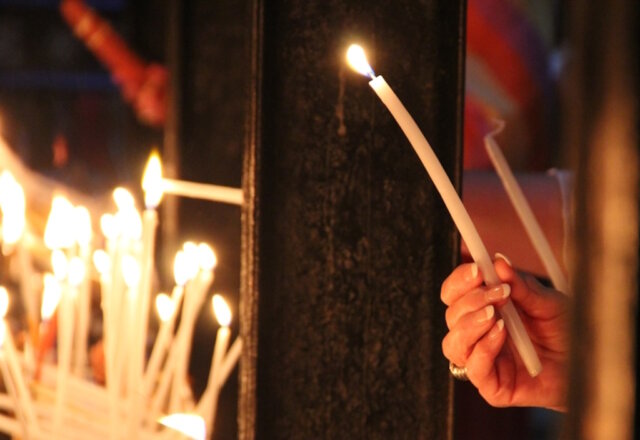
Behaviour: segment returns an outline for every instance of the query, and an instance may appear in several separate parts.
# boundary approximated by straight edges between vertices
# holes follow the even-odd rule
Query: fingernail
[[[471,279],[475,279],[478,275],[479,269],[478,271],[478,266],[476,263],[472,263],[471,266]]]
[[[511,288],[509,284],[504,283],[499,286],[493,288],[488,291],[486,296],[487,300],[491,301],[495,301],[503,299],[508,297],[511,292]]]
[[[499,319],[491,330],[488,335],[490,339],[496,338],[502,331],[504,328],[504,321],[503,319]]]
[[[494,316],[495,312],[493,305],[489,305],[484,308],[485,316],[480,318],[479,321],[481,323],[485,322],[489,320]]]
[[[495,259],[499,258],[506,262],[510,267],[513,267],[513,265],[509,258],[504,255],[504,254],[498,252],[494,254]]]

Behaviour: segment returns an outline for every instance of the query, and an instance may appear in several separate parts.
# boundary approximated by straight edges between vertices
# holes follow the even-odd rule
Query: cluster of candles
[[[164,192],[236,204],[242,201],[241,190],[163,178],[159,156],[152,153],[143,176],[145,208],[141,213],[132,194],[122,187],[113,191],[116,213],[105,213],[100,218],[101,237],[94,236],[90,210],[73,204],[62,195],[55,195],[42,238],[35,235],[28,226],[24,191],[8,169],[0,173],[0,196],[2,253],[14,268],[28,328],[22,349],[18,348],[6,319],[10,295],[5,287],[0,287],[0,370],[5,390],[0,395],[0,431],[26,439],[147,438],[185,438],[204,439],[213,428],[219,392],[236,365],[243,348],[240,336],[230,345],[231,310],[221,295],[212,295],[212,308],[219,324],[206,389],[196,402],[188,381],[188,366],[197,316],[209,294],[217,261],[214,251],[205,243],[186,242],[176,254],[173,265],[175,284],[170,296],[161,292],[154,298],[160,325],[152,342],[149,337],[149,314],[154,286],[155,262],[155,238],[158,221],[156,209]],[[89,338],[92,321],[92,284],[99,285],[102,321],[100,366],[92,365],[94,370],[103,370],[103,380],[97,382],[89,360]],[[34,249],[44,250],[48,260],[44,271],[32,259]],[[153,342],[149,357],[146,348]]]
[[[13,254],[19,264],[21,293],[29,329],[22,354],[16,349],[11,332],[4,319],[8,306],[8,292],[0,287],[0,368],[7,394],[0,394],[0,406],[14,416],[0,414],[0,431],[29,438],[150,438],[173,438],[178,431],[191,438],[203,439],[213,426],[219,391],[238,361],[243,341],[238,337],[229,349],[231,312],[221,296],[213,295],[212,304],[219,323],[207,386],[199,402],[195,402],[187,382],[187,372],[195,319],[212,283],[216,257],[208,245],[187,242],[176,255],[174,267],[175,286],[171,295],[159,294],[155,299],[161,322],[149,359],[145,357],[152,281],[154,270],[155,235],[158,219],[155,209],[165,192],[235,204],[243,202],[241,190],[162,178],[160,158],[152,154],[143,179],[146,207],[140,216],[133,196],[121,187],[114,191],[117,213],[103,215],[100,222],[105,241],[105,249],[96,249],[91,259],[92,231],[89,210],[73,205],[62,196],[55,197],[44,234],[44,245],[50,250],[52,272],[42,275],[42,299],[32,280],[37,276],[30,262],[29,241],[38,240],[27,232],[25,217],[26,210],[23,190],[7,170],[0,177],[0,207],[2,211],[2,250],[5,255]],[[413,119],[384,79],[373,72],[361,47],[353,44],[348,50],[347,59],[355,70],[371,78],[370,85],[400,125],[440,194],[488,286],[500,283],[488,253],[462,202],[428,142]],[[507,191],[556,287],[566,291],[566,281],[517,183],[490,133],[485,139],[486,147]],[[102,339],[104,355],[105,387],[87,379],[87,347],[90,318],[90,278],[94,271],[100,280],[103,323]],[[508,300],[500,311],[515,346],[531,376],[541,372],[540,361],[513,304]],[[35,349],[43,345],[42,329],[54,323],[57,331],[57,363],[46,363]],[[183,304],[179,327],[175,329],[177,310]],[[171,430],[160,428],[158,421]]]

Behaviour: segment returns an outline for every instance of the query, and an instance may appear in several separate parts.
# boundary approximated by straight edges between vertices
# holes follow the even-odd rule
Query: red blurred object
[[[165,68],[158,64],[148,64],[133,52],[107,22],[81,0],[63,0],[60,5],[60,10],[63,17],[75,34],[110,72],[114,80],[120,88],[125,100],[133,106],[139,119],[148,124],[155,126],[162,126],[165,120],[166,112],[166,92],[168,76]]]

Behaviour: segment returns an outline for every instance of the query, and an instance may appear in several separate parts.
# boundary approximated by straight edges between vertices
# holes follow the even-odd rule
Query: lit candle
[[[79,261],[82,267],[79,271],[83,275],[79,285],[78,296],[76,304],[78,320],[77,329],[75,335],[74,366],[74,372],[78,375],[84,375],[84,371],[87,364],[87,358],[89,329],[91,313],[91,279],[87,272],[90,266],[91,249],[90,245],[92,237],[91,217],[88,209],[82,206],[79,206],[74,208],[74,226],[75,238],[80,251],[80,256]]]
[[[196,273],[192,282],[187,288],[185,303],[177,339],[179,352],[177,356],[169,407],[173,411],[179,408],[183,387],[186,382],[194,329],[199,310],[205,298],[207,290],[213,279],[213,269],[217,262],[215,254],[211,248],[205,244],[199,246],[191,242],[186,242],[183,247],[184,252],[197,262]]]
[[[128,312],[123,327],[127,332],[127,329],[134,330],[132,335],[123,338],[125,342],[123,347],[119,371],[122,372],[125,368],[127,375],[125,384],[129,399],[130,410],[128,413],[128,438],[137,438],[136,432],[139,427],[140,411],[141,411],[140,404],[137,397],[139,393],[140,379],[138,372],[138,367],[136,363],[138,360],[137,352],[139,348],[135,330],[137,329],[138,313],[138,301],[139,293],[138,289],[141,275],[141,271],[139,263],[137,259],[130,255],[125,255],[122,260],[122,264],[123,278],[127,287],[127,310]]]
[[[202,415],[205,420],[205,425],[208,432],[212,431],[215,420],[215,415],[217,408],[217,403],[220,390],[223,384],[220,380],[220,371],[223,359],[229,344],[230,332],[229,325],[231,321],[231,310],[221,295],[216,294],[212,298],[212,308],[220,327],[217,332],[208,379],[208,383],[199,405],[198,412]]]
[[[192,198],[207,200],[236,205],[241,205],[243,201],[242,189],[210,184],[198,183],[173,179],[163,178],[163,189],[164,193]]]
[[[31,337],[27,341],[29,347],[36,345],[38,332],[37,322],[38,318],[38,310],[36,292],[33,286],[34,273],[30,256],[27,245],[27,227],[25,214],[26,210],[26,204],[24,190],[9,171],[3,171],[0,175],[0,211],[2,211],[2,231],[3,253],[7,253],[9,248],[14,247],[19,264],[20,284],[22,296],[26,311],[28,325]]]
[[[158,332],[144,376],[143,383],[143,390],[142,394],[145,398],[149,396],[152,389],[156,382],[167,348],[172,341],[177,307],[182,297],[183,287],[176,285],[173,290],[171,297],[162,293],[156,297],[156,307],[161,323]]]
[[[498,127],[484,137],[485,148],[508,195],[521,221],[555,288],[563,292],[568,292],[568,285],[567,280],[552,250],[550,245],[509,165],[504,155],[495,140],[494,136],[504,129],[504,121],[498,121]]]
[[[144,362],[146,351],[146,343],[148,327],[149,307],[154,267],[155,238],[158,219],[156,208],[162,197],[162,175],[160,159],[158,154],[154,151],[149,158],[142,180],[142,187],[144,191],[146,208],[143,215],[142,241],[143,245],[142,254],[142,276],[140,294],[140,308],[138,334],[139,341],[137,365],[138,383],[142,383],[144,374]]]
[[[78,257],[73,257],[69,262],[66,284],[66,288],[62,290],[57,320],[58,330],[57,334],[58,338],[57,351],[58,355],[57,370],[57,387],[54,417],[54,432],[57,437],[62,437],[63,428],[63,421],[67,396],[68,379],[70,375],[73,346],[73,336],[75,319],[75,315],[74,311],[78,288],[84,277],[84,268],[82,263]]]
[[[500,280],[497,275],[491,259],[471,219],[454,187],[428,142],[411,116],[393,91],[388,85],[382,76],[376,76],[360,46],[351,45],[347,53],[347,58],[351,66],[360,73],[371,78],[369,84],[393,116],[408,139],[439,192],[470,252],[483,275],[485,283],[491,287],[500,285]],[[542,366],[524,326],[511,300],[509,300],[499,309],[503,319],[516,348],[530,375],[535,376],[540,373]]]
[[[187,301],[187,295],[179,294],[185,297],[183,306],[181,322],[176,335],[170,347],[158,385],[152,396],[149,414],[154,421],[165,401],[173,383],[172,379],[175,379],[177,364],[182,354],[182,345],[187,326],[186,317],[187,311],[191,304],[192,300]],[[192,253],[188,253],[183,250],[179,250],[176,254],[174,262],[174,274],[176,286],[180,286],[181,291],[197,275],[198,267],[197,256]],[[189,299],[192,295],[192,289],[189,289]],[[153,382],[149,382],[148,387],[153,386]]]

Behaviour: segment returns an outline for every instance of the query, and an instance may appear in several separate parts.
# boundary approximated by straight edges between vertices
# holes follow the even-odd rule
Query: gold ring
[[[458,366],[451,362],[449,362],[449,369],[451,374],[455,379],[463,381],[468,381],[469,379],[467,375],[467,368]]]

